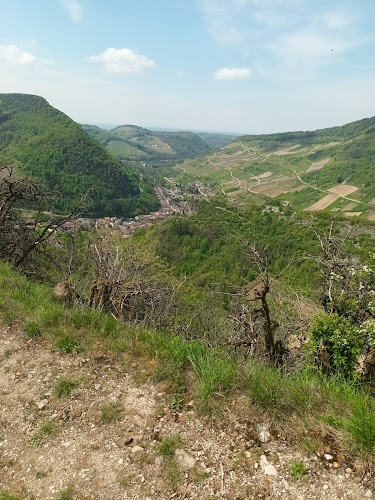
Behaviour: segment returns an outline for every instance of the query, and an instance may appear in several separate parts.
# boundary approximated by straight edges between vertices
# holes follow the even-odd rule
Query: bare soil
[[[354,217],[359,216],[364,212],[344,212],[344,215],[347,217]]]
[[[332,158],[328,158],[321,160],[312,164],[306,171],[306,173],[314,171],[317,171],[323,168],[331,159]]]
[[[327,190],[330,192],[336,194],[340,196],[347,196],[354,192],[358,190],[358,187],[345,184],[339,184]]]
[[[123,354],[117,355],[98,350],[88,354],[64,354],[53,350],[47,341],[26,338],[23,332],[7,327],[0,327],[0,486],[28,500],[57,499],[59,493],[70,484],[75,492],[74,498],[82,500],[159,499],[246,499],[357,500],[369,495],[374,486],[368,476],[354,472],[345,464],[335,463],[317,454],[306,455],[272,432],[268,443],[260,442],[255,418],[245,397],[224,401],[222,417],[213,420],[200,415],[192,398],[180,412],[170,409],[168,387],[150,383],[147,378],[154,362],[135,362]],[[171,468],[156,451],[164,438],[172,435],[180,435],[181,446],[194,466]],[[58,397],[55,388],[61,376],[79,381],[79,387],[69,395]],[[101,407],[111,403],[122,409],[116,421],[103,421]],[[309,472],[299,480],[293,478],[288,470],[293,462],[305,462]],[[264,468],[264,458],[275,468]]]
[[[338,199],[339,199],[339,195],[331,193],[333,194],[328,194],[318,201],[306,209],[308,211],[317,211],[322,210],[328,207]]]

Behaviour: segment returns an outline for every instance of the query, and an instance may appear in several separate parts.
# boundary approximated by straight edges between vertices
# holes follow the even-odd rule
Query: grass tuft
[[[368,400],[355,401],[354,404],[352,416],[345,421],[343,425],[349,436],[349,446],[354,447],[356,452],[362,455],[368,455],[375,452],[375,429],[374,408],[374,404]]]
[[[165,457],[173,457],[176,450],[181,447],[182,443],[181,438],[177,435],[170,435],[172,436],[165,437],[158,447],[157,449],[157,453],[162,456]]]
[[[66,353],[71,353],[80,351],[79,350],[79,342],[76,336],[75,336],[71,333],[66,333],[68,334],[64,334],[59,338],[57,339],[56,343],[58,348],[62,351]]]
[[[176,450],[182,446],[182,441],[178,435],[172,435],[164,438],[160,444],[157,449],[157,453],[163,458],[163,462],[164,474],[166,479],[170,484],[175,489],[179,483],[181,479],[181,473],[177,464],[174,457]]]
[[[118,422],[123,417],[124,411],[123,406],[116,402],[109,402],[103,403],[100,407],[100,422],[104,424],[105,423],[109,423]]]
[[[196,391],[196,395],[203,409],[209,410],[211,401],[214,396],[228,391],[234,388],[237,377],[238,367],[233,358],[228,357],[227,360],[220,356],[216,357],[210,353],[206,352],[205,354],[197,356],[195,359],[190,358],[193,367],[197,378]]]
[[[31,438],[31,442],[33,446],[38,447],[42,445],[45,441],[46,437],[55,435],[58,431],[58,424],[54,422],[45,422],[37,432],[33,434]]]
[[[80,383],[79,381],[71,378],[65,377],[61,377],[57,382],[54,389],[55,394],[60,398],[64,396],[68,396],[70,395],[79,387]]]
[[[74,500],[76,496],[75,493],[74,489],[72,485],[68,485],[65,489],[60,492],[56,497],[56,500]]]

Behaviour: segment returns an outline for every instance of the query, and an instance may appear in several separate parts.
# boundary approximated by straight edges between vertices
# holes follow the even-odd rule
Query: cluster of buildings
[[[128,237],[135,231],[141,228],[152,226],[154,222],[164,220],[172,217],[177,214],[182,213],[190,214],[192,209],[188,201],[184,201],[181,192],[178,188],[169,189],[158,187],[154,189],[160,203],[160,207],[158,211],[152,212],[149,214],[136,216],[132,219],[128,219],[124,220],[120,218],[112,217],[106,217],[95,220],[95,227],[106,227],[112,229],[116,229],[121,231],[124,237]]]
[[[67,222],[59,229],[64,232],[75,232],[81,227],[87,226],[104,227],[121,231],[124,237],[128,237],[135,231],[141,228],[152,226],[157,221],[161,221],[172,217],[178,214],[185,214],[190,215],[193,211],[193,205],[190,200],[207,198],[213,195],[213,190],[204,186],[200,181],[196,181],[194,184],[187,186],[183,193],[180,187],[175,184],[169,188],[159,187],[155,187],[155,192],[159,200],[160,206],[159,210],[145,215],[138,215],[131,219],[125,219],[114,217],[109,217],[100,218],[95,220],[82,218],[78,218]]]

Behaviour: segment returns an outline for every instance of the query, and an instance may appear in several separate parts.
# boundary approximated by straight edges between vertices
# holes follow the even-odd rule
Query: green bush
[[[361,351],[363,341],[357,329],[345,318],[336,314],[329,315],[326,314],[317,316],[311,327],[311,339],[309,344],[310,356],[310,363],[313,364],[322,342],[327,351],[330,359],[326,362],[330,365],[327,367],[329,372],[342,376],[347,379],[353,379],[357,378],[356,369],[358,357]]]

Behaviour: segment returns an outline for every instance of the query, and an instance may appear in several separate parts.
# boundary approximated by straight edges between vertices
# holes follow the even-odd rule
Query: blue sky
[[[81,123],[133,124],[142,126],[249,133],[263,133],[291,130],[309,130],[336,125],[375,115],[375,0],[363,0],[193,0],[0,0],[1,23],[0,40],[0,92],[21,92],[42,95],[53,105]]]

